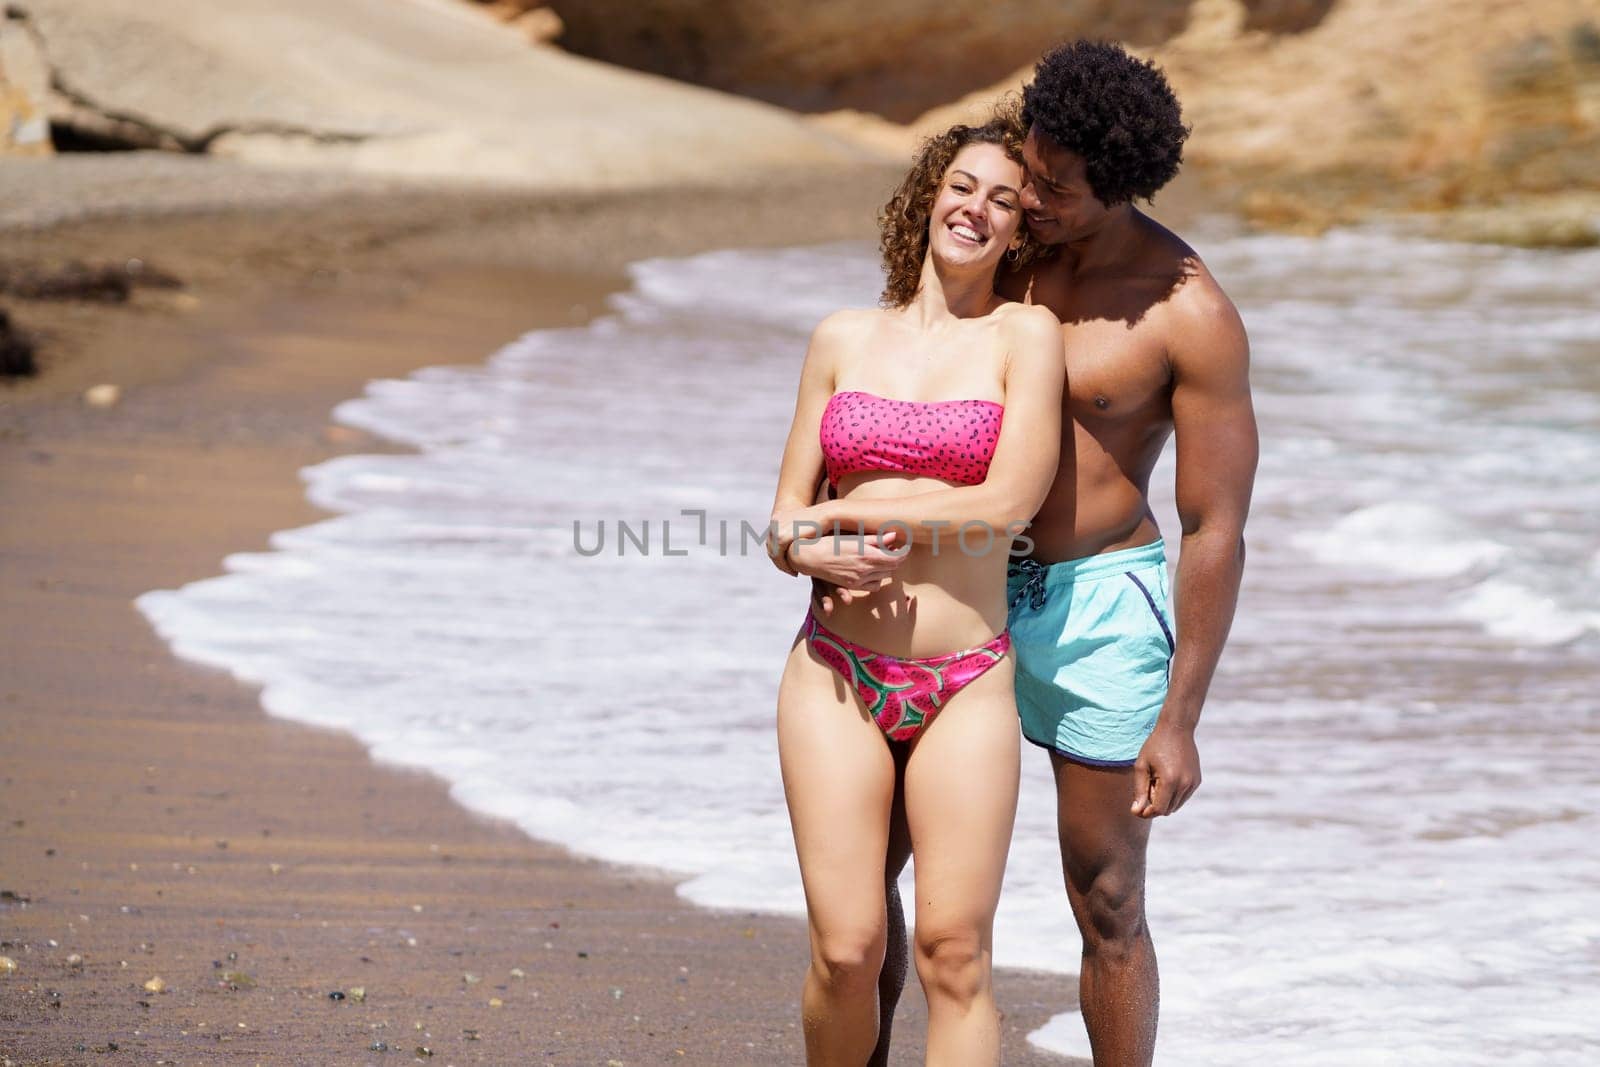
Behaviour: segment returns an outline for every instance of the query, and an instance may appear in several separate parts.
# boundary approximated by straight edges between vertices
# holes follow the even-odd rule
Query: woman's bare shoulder
[[[829,340],[846,340],[868,334],[882,325],[888,312],[874,308],[847,308],[832,313],[821,320],[815,329],[813,336]]]
[[[822,320],[813,331],[810,347],[812,352],[827,358],[837,358],[868,345],[877,331],[882,328],[887,313],[878,309],[853,308],[834,312]]]
[[[1060,329],[1061,324],[1054,314],[1045,306],[1014,301],[1008,301],[998,306],[993,313],[996,322],[1009,331],[1025,333]]]
[[[998,307],[993,314],[1009,353],[1036,352],[1053,359],[1060,351],[1062,344],[1061,324],[1050,310],[1039,305],[1011,302]]]

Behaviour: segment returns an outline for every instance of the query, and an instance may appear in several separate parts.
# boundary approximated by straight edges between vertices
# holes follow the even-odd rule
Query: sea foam
[[[1592,682],[1600,583],[1593,293],[1600,285],[1600,256],[1440,245],[1351,230],[1311,239],[1200,230],[1196,242],[1249,324],[1263,446],[1238,618],[1198,735],[1206,784],[1181,813],[1153,827],[1147,908],[1163,970],[1161,1063],[1579,1064],[1600,1056],[1582,1021],[1600,1017],[1600,854],[1586,846],[1600,830],[1600,714]],[[718,523],[765,519],[809,327],[833,308],[874,302],[879,272],[866,246],[719,253],[636,265],[633,288],[591,326],[531,333],[477,367],[439,367],[371,386],[336,417],[417,448],[417,453],[340,457],[304,472],[311,499],[336,517],[273,536],[270,551],[229,556],[223,576],[140,597],[139,606],[179,653],[259,684],[270,714],[351,731],[381,760],[439,773],[460,802],[589,856],[671,872],[685,898],[708,906],[799,913],[804,909],[778,774],[772,712],[779,666],[804,612],[804,590],[756,557],[718,550]],[[995,940],[997,963],[1073,973],[1081,945],[1061,887],[1051,773],[1030,748]],[[573,530],[651,522],[652,554],[576,553]],[[1171,450],[1152,476],[1154,505],[1176,553]],[[1033,1040],[1081,1056],[1087,1051],[1079,1019],[1058,1017]],[[669,521],[688,554],[665,556],[659,538]]]

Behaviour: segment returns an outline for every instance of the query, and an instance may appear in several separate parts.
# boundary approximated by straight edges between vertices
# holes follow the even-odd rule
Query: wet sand
[[[0,736],[0,953],[18,966],[0,979],[0,1053],[9,1063],[366,1063],[427,1061],[436,1063],[757,1064],[802,1062],[796,997],[807,950],[800,921],[689,908],[659,875],[591,863],[459,808],[436,778],[374,764],[350,737],[268,718],[251,690],[217,671],[176,660],[131,604],[136,595],[218,573],[227,553],[264,549],[269,533],[322,518],[305,500],[296,470],[339,453],[392,447],[328,421],[329,410],[371,380],[441,363],[476,362],[528,328],[577,322],[599,311],[627,259],[720,246],[866,235],[876,178],[845,188],[556,203],[412,193],[156,218],[127,217],[0,234],[0,257],[145,256],[189,281],[184,293],[139,293],[128,307],[3,301],[16,320],[44,338],[39,380],[0,388]],[[1025,1033],[1075,1001],[1074,983],[1059,976],[1001,974],[1007,1063],[1066,1063],[1027,1046]],[[914,987],[902,1007],[896,1063],[920,1063],[922,1016]],[[78,396],[96,381],[123,386],[115,407],[91,409]]]

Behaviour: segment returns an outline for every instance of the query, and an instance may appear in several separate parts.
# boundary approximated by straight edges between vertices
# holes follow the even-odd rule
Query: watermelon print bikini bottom
[[[927,658],[901,658],[875,652],[828,630],[811,612],[803,629],[810,649],[825,663],[836,671],[854,689],[881,730],[891,741],[910,741],[955,694],[1003,658],[1011,647],[1009,632],[1003,632],[978,647]]]

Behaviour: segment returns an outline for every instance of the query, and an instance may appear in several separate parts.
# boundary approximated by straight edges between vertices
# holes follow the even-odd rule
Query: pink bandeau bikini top
[[[970,485],[985,481],[1001,428],[1004,406],[988,400],[903,401],[854,390],[835,393],[829,400],[820,422],[820,441],[830,483],[836,486],[843,474],[879,470],[939,478],[955,484]]]

